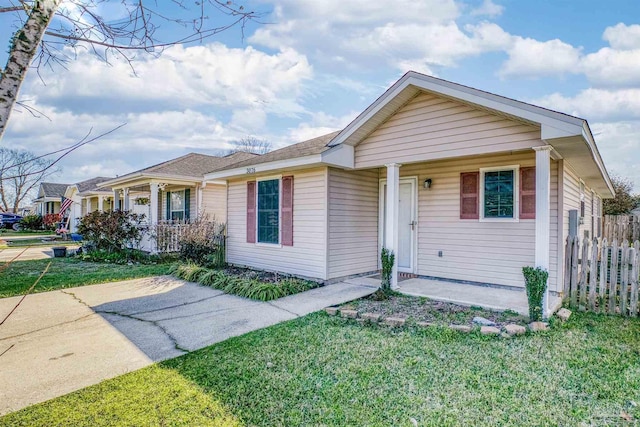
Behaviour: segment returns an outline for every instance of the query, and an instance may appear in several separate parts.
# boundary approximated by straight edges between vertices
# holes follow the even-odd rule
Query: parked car
[[[23,218],[22,216],[10,213],[0,213],[0,228],[11,228],[17,231],[20,229],[20,222]]]

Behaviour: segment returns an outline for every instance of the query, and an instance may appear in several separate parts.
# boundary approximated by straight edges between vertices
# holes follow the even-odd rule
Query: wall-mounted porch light
[[[424,185],[423,183],[425,189],[430,189],[432,185],[432,180],[431,178],[427,178],[426,180],[425,178]]]

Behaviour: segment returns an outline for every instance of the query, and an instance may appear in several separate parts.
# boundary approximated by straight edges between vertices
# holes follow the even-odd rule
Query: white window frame
[[[169,210],[170,218],[166,218],[168,219],[166,220],[173,221],[173,212],[182,212],[182,220],[175,220],[176,221],[183,221],[183,222],[187,221],[185,208],[186,206],[186,196],[185,192],[186,188],[181,188],[183,189],[171,190],[166,190],[170,193],[169,196],[169,204],[170,208]],[[182,192],[183,194],[183,205],[182,210],[174,210],[173,208],[173,204],[171,198],[171,194],[176,193],[178,192]]]
[[[501,166],[482,168],[479,169],[480,174],[479,193],[479,222],[519,222],[519,191],[520,187],[519,178],[519,173],[520,165],[504,165],[506,166]],[[514,174],[514,190],[513,194],[514,204],[513,218],[500,218],[486,217],[484,216],[485,186],[485,172],[506,171],[508,170],[513,170]]]
[[[255,241],[255,246],[275,247],[282,248],[282,179],[282,175],[274,175],[272,176],[268,176],[256,178],[255,205],[255,234],[256,232]],[[259,212],[258,201],[259,189],[258,182],[265,181],[269,181],[271,180],[278,180],[279,197],[278,200],[278,243],[259,242]]]

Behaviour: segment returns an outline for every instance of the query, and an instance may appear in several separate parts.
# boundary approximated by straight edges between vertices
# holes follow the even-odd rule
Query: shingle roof
[[[41,194],[45,197],[62,197],[64,194],[69,184],[55,183],[50,183],[42,182],[40,185],[40,190]]]
[[[98,184],[102,182],[107,181],[114,178],[108,177],[97,177],[76,183],[75,185],[80,193],[88,191],[110,191],[110,189],[106,187],[99,187]]]
[[[195,153],[191,153],[165,162],[148,167],[133,173],[152,173],[193,177],[199,177],[211,171],[226,167],[227,165],[259,157],[259,155],[245,152],[239,152],[224,156],[214,156]]]
[[[220,171],[265,163],[290,159],[319,154],[331,148],[326,145],[339,133],[339,131],[338,131],[288,146],[280,149],[269,152],[260,156],[241,161],[221,167],[217,169],[208,172]]]

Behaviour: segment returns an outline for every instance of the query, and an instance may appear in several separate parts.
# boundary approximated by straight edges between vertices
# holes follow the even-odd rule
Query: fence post
[[[581,267],[581,271],[579,285],[579,305],[586,307],[587,297],[587,279],[589,272],[589,240],[585,238],[583,241],[582,250]]]
[[[638,283],[640,279],[640,252],[638,252],[637,247],[639,246],[640,242],[636,241],[634,247],[630,249],[630,258],[632,261],[632,265],[630,282],[631,286],[630,305],[630,316],[634,317],[638,317],[638,300],[639,296],[638,291]]]
[[[601,239],[601,245],[600,252],[601,250],[600,269],[600,279],[598,292],[599,302],[598,308],[598,312],[605,312],[606,298],[607,281],[608,261],[608,242],[606,238]]]
[[[564,283],[563,290],[564,288],[564,299],[569,298],[570,294],[571,267],[572,267],[571,261],[573,250],[573,246],[574,240],[571,236],[567,236],[566,242],[565,257]]]
[[[615,238],[612,243],[611,252],[611,267],[609,277],[609,287],[608,310],[609,314],[615,314],[617,288],[618,256],[618,242]]]
[[[625,239],[622,244],[621,259],[621,279],[619,297],[620,314],[626,317],[627,313],[628,282],[629,274],[629,267],[628,269],[629,261],[628,255],[629,251],[629,242]]]
[[[590,266],[589,273],[589,306],[591,311],[595,311],[596,301],[596,290],[598,267],[598,256],[599,252],[598,243],[598,239],[594,238],[592,241],[592,250]]]
[[[579,237],[576,236],[572,239],[574,240],[572,253],[571,266],[570,294],[570,302],[572,306],[577,306],[578,269],[579,242]]]

